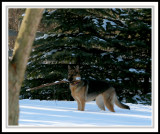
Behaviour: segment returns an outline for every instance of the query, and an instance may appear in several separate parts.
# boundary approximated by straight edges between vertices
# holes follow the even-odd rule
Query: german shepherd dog
[[[114,103],[119,107],[125,109],[130,109],[129,106],[122,104],[118,99],[114,88],[110,86],[109,85],[108,83],[104,81],[90,80],[82,80],[80,74],[79,67],[78,65],[74,68],[70,68],[72,67],[68,66],[68,80],[70,83],[70,88],[72,97],[77,101],[78,105],[78,110],[83,111],[84,111],[85,107],[85,103],[89,101],[96,100],[96,103],[100,109],[105,111],[105,105],[111,112],[115,112],[114,107]]]

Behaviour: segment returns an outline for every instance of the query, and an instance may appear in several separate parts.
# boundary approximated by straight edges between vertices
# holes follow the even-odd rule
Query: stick
[[[64,79],[60,81],[55,81],[55,82],[41,85],[40,86],[28,89],[26,91],[36,90],[41,88],[44,87],[58,84],[64,83],[68,83],[69,81],[66,79]]]

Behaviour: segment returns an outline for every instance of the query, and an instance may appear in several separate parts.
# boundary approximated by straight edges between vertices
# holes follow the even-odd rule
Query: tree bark
[[[18,36],[16,40],[14,49],[13,58],[10,62],[9,60],[9,74],[8,78],[9,78],[8,82],[9,86],[8,99],[9,97],[8,106],[8,124],[11,125],[18,125],[19,113],[19,95],[22,83],[24,78],[24,74],[26,69],[26,67],[28,60],[32,47],[32,46],[39,23],[41,19],[42,15],[44,9],[26,9],[25,15],[21,25],[20,30],[18,34]]]

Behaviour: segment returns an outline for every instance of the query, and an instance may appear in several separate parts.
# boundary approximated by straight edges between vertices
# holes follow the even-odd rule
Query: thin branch
[[[54,81],[56,82],[44,84],[37,87],[32,88],[25,90],[28,91],[35,90],[45,87],[55,85],[64,83],[68,83],[69,81],[65,79],[64,79],[60,81]]]

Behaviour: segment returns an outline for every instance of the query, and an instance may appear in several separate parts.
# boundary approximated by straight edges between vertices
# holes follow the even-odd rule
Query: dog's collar
[[[81,82],[79,81],[74,81],[69,83],[72,85],[77,85]]]

